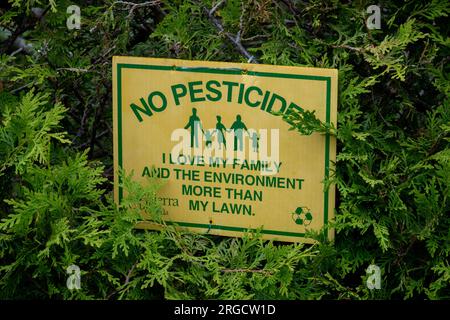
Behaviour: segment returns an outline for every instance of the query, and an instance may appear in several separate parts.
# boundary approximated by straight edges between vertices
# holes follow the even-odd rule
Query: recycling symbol
[[[296,224],[306,226],[310,225],[311,222],[313,218],[312,214],[309,209],[310,208],[304,207],[297,207],[297,209],[292,214],[292,218]]]

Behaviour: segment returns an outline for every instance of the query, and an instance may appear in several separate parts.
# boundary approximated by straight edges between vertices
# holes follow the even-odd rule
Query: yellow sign
[[[337,70],[313,68],[129,57],[113,57],[115,201],[120,204],[125,192],[119,185],[117,173],[122,168],[128,173],[134,171],[137,180],[156,175],[166,181],[158,195],[164,208],[166,222],[198,232],[227,236],[241,236],[246,230],[261,229],[264,238],[282,241],[313,242],[304,235],[307,230],[324,230],[329,238],[333,239],[333,231],[326,227],[333,217],[335,193],[333,186],[325,189],[323,182],[329,177],[336,150],[335,138],[329,134],[300,135],[279,115],[291,112],[314,111],[317,118],[324,122],[336,124],[337,108]],[[140,227],[154,227],[150,221]]]

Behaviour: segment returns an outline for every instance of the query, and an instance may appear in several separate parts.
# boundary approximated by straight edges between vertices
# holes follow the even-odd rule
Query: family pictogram
[[[214,129],[204,129],[196,108],[192,108],[192,114],[184,128],[190,131],[190,146],[195,148],[199,147],[199,139],[201,138],[200,134],[204,135],[206,142],[206,146],[210,146],[212,142],[212,139],[215,134],[217,135],[217,141],[220,149],[222,148],[222,144],[226,149],[226,143],[225,132],[229,132],[233,133],[234,139],[234,151],[242,151],[244,147],[244,133],[247,133],[251,141],[251,145],[254,152],[258,151],[259,143],[259,137],[256,131],[250,132],[249,131],[246,125],[242,120],[241,115],[237,114],[235,120],[228,130],[222,121],[222,117],[218,114],[216,117],[217,122]]]

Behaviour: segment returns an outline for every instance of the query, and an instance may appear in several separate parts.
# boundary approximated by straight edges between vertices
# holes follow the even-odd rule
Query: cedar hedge
[[[449,23],[450,4],[446,0],[378,2],[381,12],[381,29],[368,29],[366,25],[368,1],[298,0],[251,0],[125,1],[8,0],[0,5],[0,299],[162,299],[450,299],[450,184]],[[317,245],[285,244],[262,241],[257,234],[249,234],[241,239],[224,238],[178,231],[167,225],[161,232],[135,230],[133,226],[140,218],[136,204],[153,212],[157,220],[162,208],[154,196],[161,182],[151,180],[147,187],[135,184],[128,173],[123,173],[123,185],[131,192],[120,208],[112,202],[111,55],[126,55],[243,62],[334,68],[339,70],[338,128],[325,128],[310,114],[297,114],[290,119],[299,134],[330,129],[337,136],[338,149],[335,173],[325,184],[335,183],[337,190],[335,243],[329,243],[316,233]],[[366,287],[367,267],[372,264],[381,267],[381,290],[371,290]],[[68,265],[78,265],[81,271],[81,290],[69,290],[66,285]],[[81,28],[69,30],[67,8],[74,3],[81,8]]]

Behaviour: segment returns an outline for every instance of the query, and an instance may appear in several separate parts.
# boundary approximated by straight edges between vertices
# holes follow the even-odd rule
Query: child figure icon
[[[258,152],[259,148],[259,137],[256,131],[254,131],[251,136],[250,138],[252,142],[252,149],[254,152]]]

